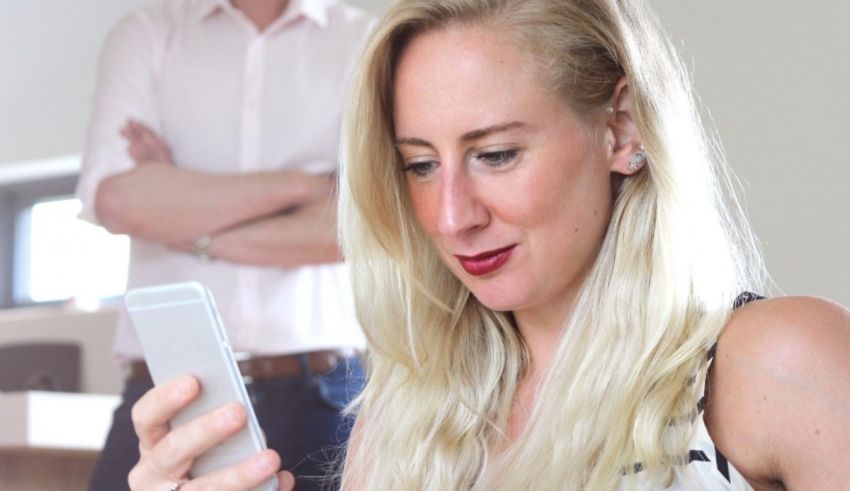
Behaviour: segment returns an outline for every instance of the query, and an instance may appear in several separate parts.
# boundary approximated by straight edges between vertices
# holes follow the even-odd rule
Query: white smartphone
[[[244,460],[266,448],[263,437],[213,299],[207,288],[196,282],[185,282],[129,290],[125,296],[125,304],[142,346],[146,361],[155,386],[181,375],[190,374],[199,380],[201,388],[198,398],[178,413],[170,422],[173,429],[232,401],[240,402],[247,412],[247,425],[239,432],[197,458],[192,467],[190,475],[197,477]],[[278,486],[275,477],[253,490],[258,491],[276,490]]]

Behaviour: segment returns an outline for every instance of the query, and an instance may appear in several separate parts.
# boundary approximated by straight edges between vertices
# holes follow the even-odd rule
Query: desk
[[[0,490],[35,491],[84,490],[111,423],[112,413],[120,401],[120,396],[31,391],[30,392],[0,393]]]

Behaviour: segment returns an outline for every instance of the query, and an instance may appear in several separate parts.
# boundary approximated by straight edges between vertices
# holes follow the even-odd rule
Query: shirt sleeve
[[[126,17],[117,24],[108,35],[101,52],[93,101],[92,113],[88,128],[80,175],[75,195],[83,202],[79,218],[98,224],[95,209],[96,191],[101,181],[109,176],[130,170],[134,164],[127,151],[127,142],[119,133],[129,118],[135,119],[160,132],[155,93],[158,43],[156,30],[152,19],[144,12],[136,12]]]

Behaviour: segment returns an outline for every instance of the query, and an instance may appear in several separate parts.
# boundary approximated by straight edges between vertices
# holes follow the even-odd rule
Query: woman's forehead
[[[530,59],[502,34],[488,30],[487,26],[465,25],[424,32],[411,39],[399,59],[394,79],[394,121],[398,136],[414,136],[404,134],[411,131],[416,132],[419,125],[434,127],[457,123],[460,128],[469,128],[511,120],[525,119],[523,112],[561,102],[541,82]]]

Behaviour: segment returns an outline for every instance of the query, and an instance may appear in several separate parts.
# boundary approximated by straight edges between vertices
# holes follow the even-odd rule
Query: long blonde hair
[[[649,7],[641,0],[405,0],[391,7],[372,33],[352,91],[346,114],[340,197],[340,227],[344,251],[351,268],[358,316],[370,342],[368,385],[358,401],[357,429],[343,475],[344,489],[612,489],[640,463],[641,475],[663,485],[683,470],[705,372],[705,355],[728,319],[734,296],[745,287],[760,287],[762,269],[753,238],[733,195],[723,159],[703,130],[686,73]],[[489,310],[446,268],[415,221],[407,195],[393,133],[393,79],[396,62],[408,42],[421,32],[457,25],[491,25],[539,63],[542,83],[562,96],[578,114],[592,115],[609,105],[613,90],[622,75],[629,80],[634,114],[649,161],[642,172],[615,182],[617,193],[607,233],[566,325],[549,374],[542,384],[525,430],[509,448],[499,454],[517,384],[528,366],[527,351],[509,313]]]

